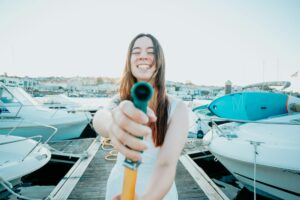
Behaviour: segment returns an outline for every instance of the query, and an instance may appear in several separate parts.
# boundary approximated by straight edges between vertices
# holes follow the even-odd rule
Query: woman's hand
[[[115,108],[112,112],[112,122],[109,129],[109,136],[115,148],[126,157],[134,161],[137,161],[141,159],[141,154],[137,151],[142,151],[148,148],[147,147],[146,144],[141,140],[135,137],[138,136],[145,136],[152,133],[152,131],[146,124],[150,122],[156,122],[156,117],[153,111],[149,107],[146,114],[141,111],[142,110],[137,109],[131,101],[126,100],[121,102],[119,106]]]

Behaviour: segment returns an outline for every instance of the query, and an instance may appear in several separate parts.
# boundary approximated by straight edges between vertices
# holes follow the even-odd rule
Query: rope
[[[110,152],[105,155],[105,160],[112,161],[116,161],[117,159],[118,151],[116,150],[111,150]]]
[[[110,138],[101,137],[101,148],[104,150],[113,150],[114,148],[112,144],[111,145],[111,141]]]
[[[117,157],[118,151],[114,149],[113,144],[112,146],[110,138],[101,137],[101,146],[102,150],[108,151],[110,152],[106,153],[104,159],[110,161],[116,161],[117,159]]]

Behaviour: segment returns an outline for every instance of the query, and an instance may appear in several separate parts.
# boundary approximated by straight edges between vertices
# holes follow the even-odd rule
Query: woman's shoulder
[[[184,101],[183,100],[173,96],[167,95],[169,102],[169,108],[173,109],[171,108],[173,107],[175,108],[179,105],[185,105]]]
[[[174,115],[174,114],[178,108],[185,107],[186,107],[185,103],[183,102],[184,101],[176,97],[168,95],[167,97],[168,97],[169,102],[168,115],[169,115],[168,119],[169,123],[170,121]]]

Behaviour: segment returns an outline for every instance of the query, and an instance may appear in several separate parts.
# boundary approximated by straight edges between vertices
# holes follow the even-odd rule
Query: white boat
[[[102,109],[103,109],[103,106],[107,105],[107,102],[109,102],[109,98],[86,98],[88,99],[83,98],[69,97],[63,94],[58,94],[60,95],[48,95],[44,97],[35,97],[34,99],[42,105],[47,107],[51,109],[60,109],[65,110],[69,112],[89,112],[93,115],[97,110]]]
[[[61,140],[75,138],[79,137],[91,119],[90,113],[86,112],[81,112],[71,113],[64,110],[53,110],[40,105],[27,93],[22,88],[16,87],[10,87],[0,84],[0,134],[10,134],[25,137],[29,137],[37,135],[43,135],[42,141],[45,141],[49,139],[54,140]],[[57,130],[56,135],[52,135],[53,131],[54,130],[48,126],[54,126]]]
[[[39,169],[49,162],[51,155],[50,151],[41,143],[35,140],[29,138],[25,138],[16,136],[0,135],[0,184],[0,192],[6,189],[6,187],[10,187],[15,184],[19,183],[21,178],[22,177],[35,171]]]
[[[273,198],[290,199],[300,199],[300,113],[291,114],[248,123],[238,123],[234,122],[217,126],[215,125],[212,130],[205,135],[203,142],[207,144],[210,151],[235,177],[249,189],[262,195]]]
[[[74,111],[82,106],[80,104],[73,101],[70,98],[63,94],[59,94],[57,95],[48,95],[44,97],[36,97],[35,99],[41,104],[51,109],[65,109],[69,111]]]
[[[190,110],[189,115],[189,127],[188,138],[195,138],[202,139],[205,133],[207,133],[210,128],[208,125],[208,121],[205,121],[202,116],[201,117],[198,111]]]

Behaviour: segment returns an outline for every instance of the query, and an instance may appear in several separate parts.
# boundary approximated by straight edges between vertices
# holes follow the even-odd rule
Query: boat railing
[[[5,118],[9,117],[11,118],[15,117],[16,118],[20,117],[19,115],[22,109],[30,107],[37,108],[44,108],[48,109],[53,112],[50,118],[48,119],[52,119],[56,114],[58,110],[59,109],[49,109],[48,107],[41,105],[28,105],[22,104],[18,102],[13,103],[16,104],[14,105],[4,104],[0,102],[0,108],[6,108],[10,111],[9,114],[0,114],[0,118]],[[17,111],[11,112],[9,108],[18,108]],[[19,105],[16,105],[17,103]]]
[[[16,113],[15,111],[14,114],[8,113],[10,114],[1,114],[0,112],[0,119],[7,119],[22,118],[19,115],[22,109],[29,107],[39,107],[42,109],[46,109],[53,113],[50,116],[49,114],[49,119],[53,119],[59,111],[64,111],[67,113],[82,113],[86,118],[88,122],[92,119],[94,114],[90,113],[88,110],[82,109],[63,110],[59,109],[51,109],[43,105],[26,105],[20,104],[20,106],[18,105],[1,105],[1,101],[0,104],[0,109],[2,108],[19,107]]]
[[[20,161],[20,162],[24,162],[24,161],[36,148],[40,147],[42,137],[41,135],[32,136],[32,137],[17,139],[12,141],[4,142],[0,142],[0,145],[4,145],[9,144],[20,142],[32,139],[34,139],[37,141],[35,145],[29,150],[29,152],[24,155]],[[9,192],[14,195],[19,199],[37,200],[41,200],[40,199],[30,198],[17,193],[17,192],[14,191],[12,183],[9,181],[0,176],[0,185],[1,185]],[[47,155],[46,154],[41,158],[46,158]],[[49,195],[48,197],[44,199],[51,199]],[[37,150],[38,151],[42,150],[41,149],[41,148]]]
[[[19,117],[19,114],[22,109],[22,108],[29,107],[39,107],[39,106],[43,107],[43,105],[34,104],[28,103],[30,104],[24,104],[24,101],[22,104],[22,101],[12,92],[11,91],[7,86],[2,83],[0,83],[1,88],[3,88],[12,98],[13,99],[17,101],[14,101],[7,103],[0,101],[0,108],[18,107],[18,110],[13,112],[13,114],[11,113],[7,115],[0,113],[0,116],[1,118],[9,116],[10,117]],[[51,117],[52,118],[56,115],[57,111],[55,111]],[[0,97],[2,97],[1,95]],[[24,98],[24,95],[23,96]],[[30,100],[29,101],[30,103]]]
[[[0,101],[0,108],[13,107],[19,107],[19,108],[15,114],[15,117],[17,117],[23,106],[23,105],[20,101],[14,102],[11,103],[17,104],[19,105],[7,105],[7,103]],[[1,89],[2,87],[5,91],[6,92],[12,97],[14,97],[14,99],[16,99],[14,94],[2,83],[0,83]],[[2,92],[0,97],[2,98]],[[10,116],[12,116],[11,114]]]
[[[42,123],[29,120],[22,119],[5,135],[9,135],[8,136],[12,134],[23,122],[29,122],[42,127],[48,128],[53,130],[53,131],[50,135],[45,141],[44,144],[46,144],[54,137],[58,130],[56,127],[46,124]],[[33,137],[27,137],[30,138],[35,138],[36,136],[31,136]],[[36,135],[38,136],[37,137],[40,137],[40,135]]]
[[[49,119],[53,119],[59,111],[64,111],[68,113],[82,113],[86,116],[87,120],[90,120],[93,116],[88,110],[82,109],[73,109],[69,110],[59,109],[51,109],[48,107],[44,105],[25,105],[20,103],[16,103],[20,105],[10,105],[6,104],[2,105],[3,104],[0,100],[0,109],[3,108],[13,108],[18,107],[18,110],[12,113],[6,114],[4,112],[4,114],[0,112],[0,119],[11,118],[11,119],[16,118],[20,118],[19,113],[20,115],[21,110],[28,107],[33,107],[42,109],[46,109],[52,112],[52,113],[49,118]]]
[[[224,133],[219,127],[217,123],[212,119],[211,118],[212,128],[211,127],[213,135],[215,133],[217,133],[219,136],[228,137],[228,134]],[[217,131],[214,130],[217,129]]]
[[[222,124],[218,124],[217,121],[225,121],[228,123],[234,122],[237,123],[247,123],[262,124],[281,125],[285,125],[300,126],[300,117],[296,120],[291,120],[288,122],[274,121],[256,120],[240,120],[225,118],[219,118],[213,117],[209,119],[201,119],[205,121],[210,121],[212,124],[212,131],[216,133],[220,136],[226,137],[228,138],[232,138],[236,137],[236,135],[231,133],[226,132],[219,127]],[[216,132],[214,129],[214,128],[217,130]]]
[[[32,101],[25,96],[23,99],[27,99],[27,101],[22,101],[20,95],[18,97],[7,87],[4,84],[0,83],[0,87],[4,89],[6,93],[8,93],[11,98],[8,102],[2,102],[0,99],[0,119],[9,117],[11,118],[16,117],[14,118],[18,118],[20,113],[22,109],[29,107],[44,108],[48,108],[46,109],[52,110],[52,115],[50,115],[50,119],[54,118],[60,109],[51,109],[45,105],[36,103],[32,103]],[[67,108],[66,112],[70,113],[80,112],[84,112],[86,117],[87,117],[87,121],[91,119],[91,117],[87,116],[87,110],[82,110],[74,109],[68,110]],[[9,110],[8,114],[6,113],[2,113],[2,109],[12,108],[16,108],[16,107],[18,108],[14,110],[12,109],[14,111]],[[0,92],[0,97],[1,99],[2,95]],[[28,103],[23,103],[26,102]]]
[[[37,148],[41,142],[42,137],[41,135],[38,135],[34,136],[26,138],[17,139],[12,141],[2,142],[0,142],[0,145],[5,145],[15,143],[21,142],[32,139],[36,140],[37,142],[29,151],[28,153],[24,155],[24,156],[21,160],[22,162]]]

